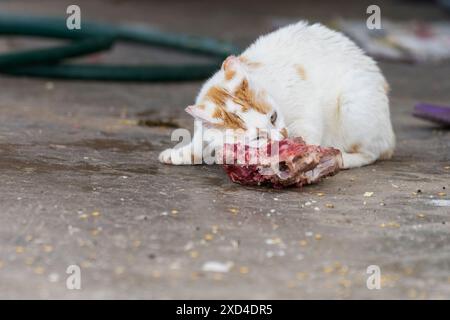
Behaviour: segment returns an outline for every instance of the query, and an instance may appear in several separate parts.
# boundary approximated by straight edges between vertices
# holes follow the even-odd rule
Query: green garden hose
[[[152,65],[136,66],[116,65],[58,64],[56,65],[50,65],[21,67],[10,70],[6,70],[5,73],[20,76],[43,77],[68,79],[97,80],[108,81],[106,80],[123,81],[156,81],[160,82],[167,81],[179,81],[200,80],[208,77],[218,70],[218,64],[204,65]]]
[[[71,40],[68,44],[50,48],[30,50],[4,54],[0,54],[0,72],[15,75],[42,77],[50,77],[72,79],[136,81],[181,81],[202,79],[208,77],[219,67],[222,60],[230,54],[237,54],[239,50],[230,44],[217,41],[213,39],[166,33],[152,28],[140,26],[116,26],[107,24],[89,23],[83,23],[81,30],[69,30],[66,26],[66,20],[58,18],[11,16],[0,15],[0,34],[8,36],[15,35],[44,37]],[[117,41],[125,41],[175,49],[180,51],[196,53],[212,57],[212,62],[207,64],[196,64],[168,65],[158,64],[133,66],[98,64],[68,64],[62,63],[64,59],[80,56],[103,50],[109,49]]]
[[[60,61],[66,58],[71,58],[96,52],[110,48],[113,44],[114,40],[113,38],[102,37],[104,38],[91,38],[74,42],[67,45],[58,46],[56,47],[43,49],[27,50],[12,53],[0,54],[0,69],[6,68],[6,69],[23,66],[41,64],[43,63]]]

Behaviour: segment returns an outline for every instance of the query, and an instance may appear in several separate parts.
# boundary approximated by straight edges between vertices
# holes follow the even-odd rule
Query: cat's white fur
[[[320,24],[309,25],[304,22],[298,22],[261,37],[240,55],[251,64],[240,63],[237,58],[230,61],[237,74],[229,81],[225,80],[224,67],[204,84],[196,100],[196,104],[203,103],[209,88],[213,86],[221,86],[232,91],[243,78],[248,79],[251,88],[257,92],[262,92],[274,110],[279,112],[276,128],[287,127],[289,137],[302,136],[307,143],[338,148],[342,151],[344,168],[352,168],[369,164],[381,158],[388,158],[392,155],[395,145],[395,138],[390,120],[389,103],[387,94],[388,86],[376,63],[349,39],[340,33],[331,30]],[[260,127],[268,129],[273,127],[270,123],[270,115],[264,115],[252,110],[245,113],[239,112],[239,108],[231,103],[227,103],[228,109],[239,114],[248,128]],[[191,164],[191,145],[180,149],[167,149],[161,153],[159,158],[162,163],[183,164]],[[216,120],[209,117],[215,105],[207,101],[198,118],[212,122]],[[201,141],[201,136],[196,132],[193,139],[194,143]],[[215,140],[214,135],[205,140]],[[191,109],[186,110],[196,116]],[[178,156],[185,150],[184,156]]]

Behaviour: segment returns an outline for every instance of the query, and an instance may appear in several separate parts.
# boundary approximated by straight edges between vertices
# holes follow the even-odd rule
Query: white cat
[[[193,106],[190,106],[185,110],[209,127],[241,129],[251,132],[276,129],[283,136],[295,137],[300,136],[309,144],[331,146],[341,150],[343,157],[343,168],[352,168],[369,164],[379,159],[387,159],[391,157],[395,146],[395,138],[390,120],[389,103],[387,95],[389,88],[387,83],[375,62],[367,56],[348,38],[319,24],[309,25],[303,21],[261,37],[238,57],[230,56],[224,62],[221,69],[204,84]],[[191,164],[194,159],[201,159],[201,148],[191,148],[196,143],[202,143],[201,130],[197,130],[190,145],[177,149],[167,149],[160,154],[159,159],[162,163],[175,164]],[[203,137],[205,141],[215,140],[215,136]]]

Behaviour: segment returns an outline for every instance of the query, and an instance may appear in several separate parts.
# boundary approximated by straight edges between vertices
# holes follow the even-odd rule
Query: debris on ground
[[[234,263],[230,261],[225,262],[213,261],[208,261],[204,263],[202,267],[202,271],[207,272],[225,273],[229,272],[234,265]]]

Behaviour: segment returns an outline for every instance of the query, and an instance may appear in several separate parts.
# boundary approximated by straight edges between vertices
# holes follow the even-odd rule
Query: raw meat
[[[302,138],[290,138],[279,141],[268,142],[265,146],[258,148],[238,143],[234,144],[225,144],[223,149],[219,156],[223,161],[225,171],[233,182],[248,185],[268,185],[278,188],[290,186],[295,186],[300,187],[304,185],[318,182],[324,177],[336,174],[342,166],[342,157],[339,150],[332,148],[328,148],[312,145],[307,145]]]

